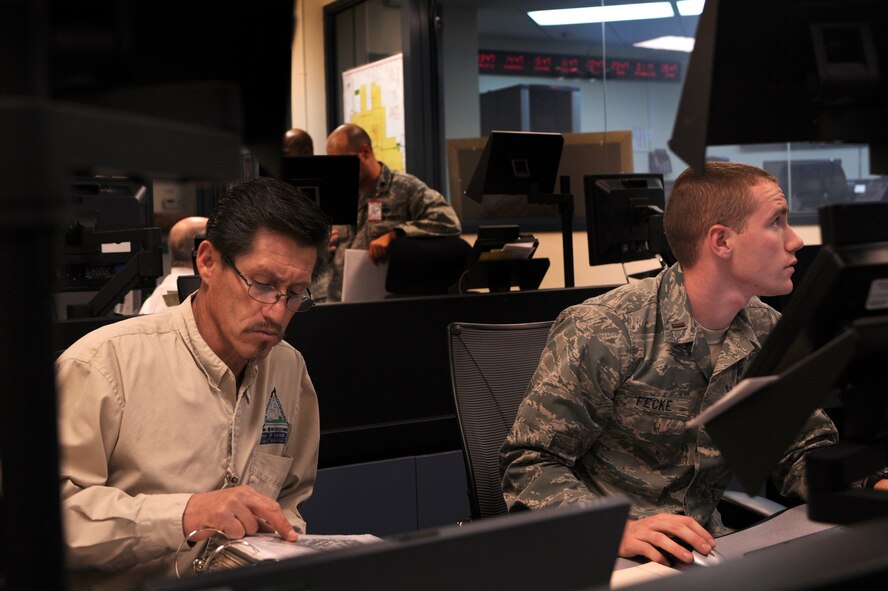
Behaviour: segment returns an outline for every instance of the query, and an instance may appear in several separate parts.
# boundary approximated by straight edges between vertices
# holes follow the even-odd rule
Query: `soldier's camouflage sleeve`
[[[500,467],[504,497],[509,510],[564,505],[606,495],[597,489],[591,478],[584,478],[580,462],[606,426],[603,416],[611,414],[613,394],[622,374],[620,353],[628,343],[622,324],[613,322],[607,313],[592,306],[566,309],[555,322],[526,396],[519,408],[515,423],[500,452]]]
[[[834,444],[838,441],[837,430],[832,422],[823,411],[818,409],[807,421],[800,434],[791,445],[781,459],[771,476],[781,494],[785,496],[798,495],[802,500],[807,500],[807,488],[805,480],[805,455],[815,449]]]
[[[405,194],[406,215],[403,216],[404,221],[397,225],[397,229],[402,231],[406,236],[458,236],[461,232],[461,224],[453,208],[449,205],[441,194],[410,175],[402,174],[395,174],[392,180],[391,194]]]

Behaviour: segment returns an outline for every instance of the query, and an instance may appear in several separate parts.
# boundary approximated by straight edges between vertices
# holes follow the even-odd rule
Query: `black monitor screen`
[[[589,258],[589,265],[617,263],[650,258],[658,254],[665,254],[666,246],[662,220],[665,203],[665,193],[662,174],[626,174],[622,175],[586,175],[584,180]]]
[[[456,525],[418,532],[373,543],[276,562],[189,577],[181,580],[158,581],[144,588],[154,591],[206,591],[224,589],[233,591],[285,589],[339,590],[354,589],[370,590],[478,591],[494,589],[570,589],[603,588],[609,584],[628,510],[628,503],[623,497],[606,497],[597,502],[525,512],[475,521],[461,527]],[[533,568],[517,568],[515,560],[522,556],[533,556]]]
[[[282,180],[299,189],[312,200],[330,217],[333,224],[350,225],[355,224],[357,219],[357,210],[360,164],[358,156],[352,155],[331,156],[301,156],[283,157],[282,162]]]
[[[701,166],[707,145],[751,144],[800,141],[866,143],[883,149],[871,150],[871,171],[883,173],[888,165],[883,147],[888,143],[888,38],[882,33],[888,18],[888,2],[877,0],[707,0],[697,28],[696,40],[669,147],[693,167]],[[754,31],[755,41],[750,40],[750,31]]]
[[[480,160],[468,186],[465,191],[466,196],[479,202],[486,195],[526,195],[540,193],[551,193],[554,189],[559,166],[564,139],[560,134],[546,133],[493,131],[489,136]]]

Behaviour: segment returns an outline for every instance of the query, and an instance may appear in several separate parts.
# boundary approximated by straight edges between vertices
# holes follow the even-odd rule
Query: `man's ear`
[[[723,259],[730,259],[733,251],[731,239],[735,232],[730,228],[721,224],[715,224],[708,229],[706,247],[717,257]]]
[[[199,245],[196,256],[196,266],[202,282],[211,282],[215,273],[217,273],[222,264],[221,257],[219,253],[208,240],[203,240]]]

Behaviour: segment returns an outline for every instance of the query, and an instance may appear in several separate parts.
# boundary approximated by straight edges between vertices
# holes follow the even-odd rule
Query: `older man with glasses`
[[[293,314],[309,309],[313,303],[308,287],[325,263],[330,227],[325,216],[296,190],[273,179],[259,178],[234,187],[220,202],[195,257],[201,280],[199,291],[168,312],[125,320],[90,333],[71,346],[58,360],[61,458],[61,496],[72,588],[135,588],[149,578],[173,574],[182,540],[199,541],[218,531],[233,539],[261,531],[274,531],[291,542],[306,528],[297,508],[311,495],[316,472],[319,432],[317,400],[301,354],[281,339]]]

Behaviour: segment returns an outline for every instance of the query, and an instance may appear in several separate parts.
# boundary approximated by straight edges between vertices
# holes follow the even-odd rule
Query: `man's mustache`
[[[271,322],[264,322],[255,324],[248,327],[248,331],[259,331],[264,332],[273,331],[278,336],[282,338],[284,330],[283,326],[279,324]]]

